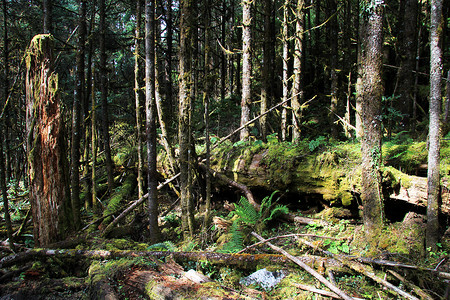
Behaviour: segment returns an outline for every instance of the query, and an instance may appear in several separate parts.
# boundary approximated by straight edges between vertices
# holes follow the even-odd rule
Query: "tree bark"
[[[415,67],[416,49],[417,23],[418,1],[412,0],[402,0],[400,2],[399,21],[398,54],[400,62],[400,67],[397,74],[397,90],[395,94],[399,96],[399,97],[395,106],[402,114],[402,119],[397,130],[410,130],[410,126],[412,118],[413,102],[413,95],[414,75],[413,71]]]
[[[72,112],[72,132],[71,155],[71,200],[74,228],[77,230],[81,228],[81,217],[80,212],[81,208],[80,197],[80,152],[81,130],[80,122],[81,108],[82,101],[83,103],[85,79],[84,72],[85,62],[85,58],[86,20],[86,1],[84,0],[79,1],[79,18],[78,41],[76,59],[76,72],[74,98]]]
[[[26,80],[26,109],[28,168],[30,187],[30,200],[33,212],[34,236],[36,246],[43,246],[62,238],[67,227],[65,212],[69,200],[68,181],[66,172],[65,151],[63,141],[63,122],[60,110],[60,102],[58,92],[58,75],[53,72],[53,37],[49,35],[38,35],[33,38],[27,52],[26,61],[27,65]]]
[[[46,34],[53,33],[53,23],[52,18],[53,12],[52,14],[53,6],[52,0],[43,0],[43,33]]]
[[[156,4],[155,0],[146,0],[145,7],[145,11],[146,21],[145,26],[146,30],[145,37],[145,62],[146,96],[145,106],[146,116],[146,127],[148,171],[148,207],[150,242],[155,243],[160,241],[161,235],[158,225],[158,204],[156,158],[157,135],[156,128],[156,119],[157,115],[155,101],[155,54],[154,50],[155,46],[155,14]]]
[[[242,52],[243,50],[242,71],[242,88],[241,111],[240,125],[247,123],[250,119],[251,91],[251,78],[252,74],[251,51],[251,13],[252,1],[248,0],[242,0],[243,9],[242,18],[243,18],[242,25],[242,41],[243,45]],[[247,140],[250,134],[248,128],[243,128],[240,133],[240,140],[242,141]]]
[[[4,154],[3,153],[3,142],[0,145],[0,188],[2,191],[3,204],[5,224],[9,241],[10,248],[14,251],[14,247],[12,226],[9,211],[9,205],[7,193],[7,180],[8,180]],[[4,67],[4,102],[6,106],[9,93],[9,55],[8,51],[9,51],[7,19],[7,5],[6,0],[3,0],[2,3],[4,32],[3,43]],[[3,135],[4,120],[0,116],[0,138],[5,141],[6,136]]]
[[[338,31],[337,8],[337,4],[336,0],[328,0],[328,11],[330,15],[334,14],[329,21],[329,31],[328,29],[329,36],[328,40],[330,45],[330,78],[330,94],[331,98],[330,105],[329,119],[331,131],[331,136],[334,140],[338,138],[338,125],[336,121],[337,119],[336,115],[338,114],[338,56]]]
[[[302,101],[303,103],[304,94],[303,96],[302,77],[302,67],[303,45],[303,38],[304,24],[303,20],[304,16],[304,0],[298,0],[296,10],[296,27],[294,53],[294,69],[293,71],[294,75],[292,93],[292,99],[291,103],[292,109],[292,141],[296,141],[300,139],[301,106]]]
[[[100,83],[101,97],[102,119],[103,142],[104,146],[105,155],[106,167],[108,182],[108,188],[111,193],[115,186],[113,171],[114,167],[113,162],[111,157],[110,136],[109,129],[108,96],[108,90],[107,86],[108,82],[107,75],[107,66],[106,41],[106,9],[105,0],[100,0],[100,21],[99,25],[100,35]]]
[[[271,104],[272,100],[272,90],[271,86],[273,81],[273,66],[272,55],[274,44],[272,41],[272,14],[273,10],[272,8],[273,4],[273,0],[265,0],[263,5],[264,7],[264,27],[263,56],[262,77],[261,100],[260,113],[263,114]],[[267,125],[267,116],[263,116],[260,120],[261,139],[265,141],[266,140],[268,123]]]
[[[439,235],[439,222],[438,217],[439,213],[440,179],[439,171],[440,169],[440,143],[439,139],[440,121],[440,110],[442,79],[442,50],[439,43],[442,36],[443,27],[442,10],[443,0],[431,0],[430,38],[430,68],[429,123],[429,138],[428,161],[428,188],[427,192],[428,196],[427,215],[426,242],[426,247],[436,251]]]
[[[180,28],[180,42],[179,93],[179,144],[180,152],[179,156],[180,174],[181,203],[182,215],[182,228],[185,237],[192,236],[194,232],[193,203],[191,190],[192,186],[192,174],[191,133],[191,120],[190,113],[192,105],[192,64],[191,60],[192,52],[192,36],[193,0],[182,0],[180,4],[181,11]]]
[[[138,190],[138,196],[142,197],[144,193],[143,182],[143,160],[142,137],[142,123],[141,110],[142,106],[141,103],[140,72],[140,63],[141,25],[141,21],[142,1],[136,1],[136,17],[135,38],[134,67],[134,81],[135,103],[136,132],[136,147],[138,158],[138,168],[137,172]]]
[[[381,178],[379,169],[381,165],[381,141],[382,137],[381,110],[381,99],[384,91],[381,78],[382,64],[383,22],[383,1],[368,0],[362,2],[362,9],[363,21],[367,29],[367,33],[366,38],[360,41],[362,45],[363,58],[361,62],[361,67],[363,71],[362,78],[362,109],[363,135],[361,143],[362,159],[362,191],[361,196],[364,208],[363,211],[364,227],[366,238],[370,243],[376,243],[378,237],[381,232],[384,222],[384,209],[383,198],[381,188]]]
[[[283,55],[283,83],[282,95],[283,93],[282,101],[285,102],[282,109],[281,124],[281,140],[286,141],[288,137],[288,111],[289,103],[287,102],[289,95],[289,44],[288,40],[289,34],[289,0],[285,0],[283,7],[283,26],[282,33]]]

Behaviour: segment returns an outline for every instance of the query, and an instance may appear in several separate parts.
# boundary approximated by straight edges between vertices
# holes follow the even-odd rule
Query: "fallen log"
[[[0,269],[5,268],[35,259],[49,257],[69,258],[71,257],[97,259],[131,258],[136,257],[150,257],[160,259],[171,257],[176,261],[207,261],[213,264],[230,265],[236,266],[240,268],[253,268],[260,263],[264,263],[284,264],[292,262],[283,255],[263,254],[252,255],[248,254],[231,254],[211,252],[182,252],[160,251],[143,251],[121,250],[107,251],[109,250],[80,250],[70,249],[64,250],[42,249],[33,249],[27,251],[5,257],[0,260]],[[308,265],[322,264],[327,268],[338,268],[343,265],[338,262],[328,258],[324,258],[317,256],[301,256],[296,258]]]
[[[237,182],[218,172],[212,169],[208,169],[203,163],[199,163],[199,167],[205,172],[209,172],[213,177],[221,181],[225,182],[228,186],[234,187],[243,192],[243,193],[249,202],[256,210],[260,210],[260,204],[256,202],[252,193],[250,189],[244,184]],[[307,225],[318,224],[324,226],[328,225],[328,222],[322,220],[304,217],[298,216],[290,213],[288,214],[282,214],[281,218],[288,221]]]
[[[343,299],[348,300],[353,300],[353,298],[349,296],[336,286],[330,282],[324,277],[316,271],[302,261],[290,254],[285,250],[270,243],[266,241],[267,245],[274,250],[282,254],[294,262],[317,279],[335,293]],[[259,240],[264,242],[264,240],[261,236],[254,232],[250,233]]]

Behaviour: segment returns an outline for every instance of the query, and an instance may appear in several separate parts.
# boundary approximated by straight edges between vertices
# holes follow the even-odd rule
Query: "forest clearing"
[[[274,1],[216,0],[95,0],[2,0],[1,26],[0,157],[0,300],[22,299],[450,299],[450,9],[449,0],[320,0]]]

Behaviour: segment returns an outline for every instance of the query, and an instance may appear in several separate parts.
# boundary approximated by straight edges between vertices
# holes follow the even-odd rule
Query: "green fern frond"
[[[271,210],[270,215],[270,216],[265,219],[264,218],[264,222],[268,222],[277,217],[283,214],[288,214],[289,212],[289,210],[287,206],[278,204]]]
[[[244,223],[251,225],[253,225],[257,223],[261,216],[259,212],[253,207],[245,197],[241,197],[239,201],[240,202],[235,205],[235,212],[241,219]]]
[[[239,222],[239,220],[235,220],[232,225],[230,229],[230,233],[231,235],[230,239],[223,247],[219,252],[226,253],[235,253],[243,249],[244,247],[244,236],[241,229]]]
[[[198,244],[197,242],[192,241],[190,242],[183,247],[183,251],[188,252],[193,251]]]
[[[148,247],[147,248],[148,251],[169,251],[173,252],[177,251],[175,244],[174,244],[170,241],[163,241],[165,242],[158,243],[151,245]]]

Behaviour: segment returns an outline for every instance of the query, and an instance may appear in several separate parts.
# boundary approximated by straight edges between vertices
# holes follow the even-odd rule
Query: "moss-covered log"
[[[302,195],[319,195],[331,203],[339,202],[347,206],[360,194],[361,184],[361,154],[359,144],[341,144],[328,149],[324,147],[321,151],[315,142],[300,142],[299,144],[281,143],[269,139],[269,143],[255,142],[239,143],[233,144],[225,143],[213,151],[211,168],[250,188],[264,189],[270,192],[275,190],[286,191]],[[426,207],[426,178],[404,174],[393,167],[382,167],[382,187],[387,200],[389,198],[407,202],[415,206]],[[442,192],[442,212],[450,214],[449,195],[449,189],[443,185]],[[216,182],[217,186],[222,183]]]

